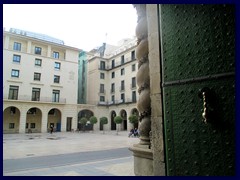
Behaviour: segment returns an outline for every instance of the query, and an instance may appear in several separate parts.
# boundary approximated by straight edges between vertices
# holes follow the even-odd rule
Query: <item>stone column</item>
[[[151,129],[151,121],[150,117],[151,113],[150,88],[149,65],[148,52],[148,31],[147,24],[146,9],[146,5],[136,5],[137,12],[138,16],[138,23],[136,29],[136,34],[138,42],[137,43],[136,53],[136,57],[138,61],[138,70],[136,79],[137,81],[139,97],[137,104],[138,111],[140,112],[140,116],[139,119],[140,123],[139,127],[140,133],[140,144],[146,145],[150,146],[150,142],[149,133]]]
[[[26,125],[27,111],[24,109],[26,108],[22,109],[21,110],[20,117],[19,132],[20,133],[25,133]]]
[[[134,171],[135,175],[153,175],[153,158],[152,154],[150,138],[151,126],[151,111],[150,88],[149,64],[148,53],[149,53],[148,46],[148,30],[147,23],[146,8],[146,4],[134,4],[135,9],[136,7],[138,18],[138,23],[136,29],[137,44],[136,53],[136,57],[138,61],[138,70],[136,78],[138,87],[139,98],[137,104],[137,108],[140,114],[139,118],[140,124],[139,122],[140,140],[139,144],[136,144],[129,148],[133,152],[134,158]]]
[[[42,133],[46,133],[47,131],[47,127],[48,117],[48,113],[46,109],[44,107],[44,111],[42,112],[42,116],[41,131]]]

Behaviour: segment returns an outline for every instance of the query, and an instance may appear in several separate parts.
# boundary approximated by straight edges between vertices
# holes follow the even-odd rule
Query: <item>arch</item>
[[[122,109],[120,112],[120,116],[123,118],[122,127],[123,130],[127,130],[127,114],[126,110]]]
[[[42,118],[42,112],[39,108],[35,107],[30,108],[27,112],[26,121],[26,123],[25,132],[32,133],[32,132],[35,133],[39,133],[41,132]]]
[[[116,130],[116,123],[114,121],[115,116],[116,118],[116,113],[113,109],[110,114],[111,120],[111,130]]]
[[[137,108],[134,108],[130,111],[131,115],[137,115],[135,116],[139,117],[139,110],[138,112]],[[138,128],[139,124],[140,123],[135,123],[134,125],[133,123],[133,128]]]
[[[135,115],[134,114],[138,116],[139,118],[139,110],[138,112],[137,108],[133,108],[131,111],[131,115]]]
[[[53,126],[54,130],[54,132],[60,132],[61,130],[61,112],[60,110],[56,108],[51,108],[53,109],[49,110],[48,115],[47,127],[48,133],[51,126]]]
[[[17,107],[13,106],[8,106],[10,107],[5,108],[3,114],[3,133],[19,133],[20,119],[20,111]]]
[[[90,117],[94,116],[94,114],[91,110],[87,109],[85,109],[80,111],[79,110],[78,117],[78,122],[77,126],[78,130],[85,130],[83,131],[88,130],[93,130],[93,125],[89,123],[88,123],[83,127],[84,126],[80,123],[80,119],[83,117],[86,117],[89,121]]]

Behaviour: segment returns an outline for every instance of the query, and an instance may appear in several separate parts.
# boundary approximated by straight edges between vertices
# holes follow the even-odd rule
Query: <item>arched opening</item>
[[[26,123],[25,132],[30,133],[39,133],[41,132],[42,118],[42,114],[41,110],[35,107],[31,108],[27,111]]]
[[[48,118],[47,127],[48,133],[49,131],[51,126],[53,126],[54,132],[60,132],[61,130],[61,111],[55,108],[51,109],[48,113]]]
[[[77,126],[78,130],[82,131],[89,130],[93,130],[93,126],[92,123],[91,125],[89,121],[90,117],[94,116],[94,113],[92,111],[85,109],[87,110],[81,110],[78,114],[78,124]],[[87,118],[88,121],[85,126],[80,123],[80,119],[84,117]]]
[[[122,124],[122,128],[123,130],[127,130],[127,112],[125,110],[121,110],[120,112],[120,116],[121,116],[123,120]]]
[[[131,110],[131,115],[136,115],[138,119],[139,115],[139,111],[135,108]],[[138,122],[134,124],[133,123],[133,128],[138,128],[139,124]]]
[[[116,116],[116,112],[115,111],[111,111],[111,130],[116,130],[116,122],[115,124],[114,119]]]
[[[3,113],[3,133],[19,133],[20,116],[20,110],[17,108],[13,106],[6,108]]]

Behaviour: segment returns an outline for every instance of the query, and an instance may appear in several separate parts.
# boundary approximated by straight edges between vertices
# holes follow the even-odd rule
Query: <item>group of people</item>
[[[132,128],[129,133],[128,137],[133,137],[131,136],[138,137],[139,137],[139,130],[136,128],[132,129],[134,128]]]

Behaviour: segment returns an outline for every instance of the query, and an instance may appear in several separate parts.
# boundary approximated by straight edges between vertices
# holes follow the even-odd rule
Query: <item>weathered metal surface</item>
[[[162,83],[164,106],[165,153],[166,157],[167,175],[218,175],[222,176],[229,175],[235,175],[235,88],[235,79],[234,75],[235,69],[235,7],[232,5],[160,5],[160,25],[162,61],[162,69],[163,75]],[[211,116],[211,121],[204,123],[203,118],[208,106],[203,104],[206,99],[199,98],[199,90],[205,87],[211,88],[211,99],[213,99],[211,106],[214,112]],[[210,78],[219,76],[221,78]]]

